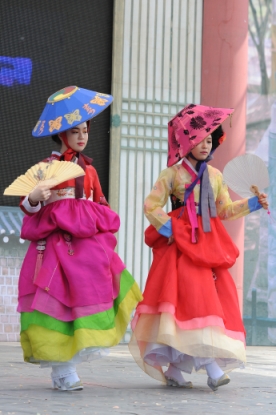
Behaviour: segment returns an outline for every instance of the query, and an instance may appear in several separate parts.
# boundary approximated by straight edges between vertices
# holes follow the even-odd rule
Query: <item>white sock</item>
[[[214,361],[213,362],[206,364],[205,367],[208,375],[211,379],[215,380],[221,377],[224,373],[217,363],[218,362]]]
[[[69,363],[66,363],[62,365],[53,365],[52,368],[52,379],[58,379],[67,377],[71,375],[76,374],[76,366]]]
[[[186,381],[183,376],[180,369],[179,369],[172,364],[170,364],[168,369],[165,373],[167,377],[171,378],[179,382],[179,383],[183,383],[186,382]]]

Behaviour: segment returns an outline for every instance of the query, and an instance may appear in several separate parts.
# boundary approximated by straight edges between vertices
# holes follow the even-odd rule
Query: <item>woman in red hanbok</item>
[[[240,312],[235,284],[228,270],[233,266],[239,254],[238,250],[223,226],[221,220],[232,220],[246,215],[266,205],[266,195],[232,202],[221,173],[215,168],[207,165],[212,153],[226,139],[220,124],[232,113],[233,109],[215,108],[192,104],[187,106],[169,122],[169,145],[168,168],[162,171],[144,203],[145,214],[151,224],[145,231],[145,242],[153,250],[153,259],[143,295],[143,301],[139,303],[132,323],[133,333],[129,346],[131,352],[139,365],[147,374],[170,385],[189,388],[193,385],[184,379],[182,372],[191,373],[193,369],[206,371],[208,376],[207,382],[212,391],[231,381],[226,372],[243,365],[245,361],[245,332]],[[162,209],[171,197],[173,210],[168,214]],[[164,373],[163,366],[169,366]]]

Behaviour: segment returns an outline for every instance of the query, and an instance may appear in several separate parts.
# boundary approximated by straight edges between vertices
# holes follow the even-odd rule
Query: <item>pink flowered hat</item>
[[[193,104],[189,104],[176,115],[168,124],[168,157],[167,166],[169,167],[175,164],[188,154],[188,153],[206,137],[215,131],[235,110],[231,108],[218,108]],[[216,147],[223,141],[223,137],[221,137]]]

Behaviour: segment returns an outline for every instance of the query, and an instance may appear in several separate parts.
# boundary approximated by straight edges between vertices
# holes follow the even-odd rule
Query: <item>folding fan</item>
[[[65,181],[81,176],[85,174],[83,169],[78,165],[74,163],[66,161],[52,160],[48,162],[41,162],[31,167],[24,175],[20,175],[12,184],[5,189],[4,195],[21,196],[25,196],[29,194],[35,187],[41,183],[45,185],[49,185],[50,188],[55,186]]]
[[[257,156],[253,154],[244,154],[233,159],[227,163],[224,169],[223,174],[224,179],[228,186],[236,193],[243,198],[252,197],[252,193],[257,196],[266,188],[269,186],[269,176],[267,168],[263,160]]]

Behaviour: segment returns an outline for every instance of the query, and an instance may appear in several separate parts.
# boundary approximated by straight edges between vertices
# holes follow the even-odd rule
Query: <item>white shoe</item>
[[[67,377],[55,379],[52,378],[52,380],[53,388],[62,391],[73,391],[82,390],[83,386],[81,382],[76,373],[75,374],[67,376]]]
[[[180,382],[178,380],[170,378],[165,375],[166,380],[166,384],[169,386],[172,386],[181,388],[185,388],[189,389],[193,388],[193,386],[192,382],[188,381]]]
[[[188,381],[185,380],[180,370],[171,364],[170,365],[168,369],[164,374],[166,381],[167,386],[172,386],[181,388],[185,388],[189,389],[194,387],[193,386],[192,382]]]
[[[208,376],[207,385],[214,391],[215,391],[219,388],[218,387],[228,384],[230,381],[230,379],[228,375],[227,374],[223,374],[221,377],[215,380],[209,377]]]

